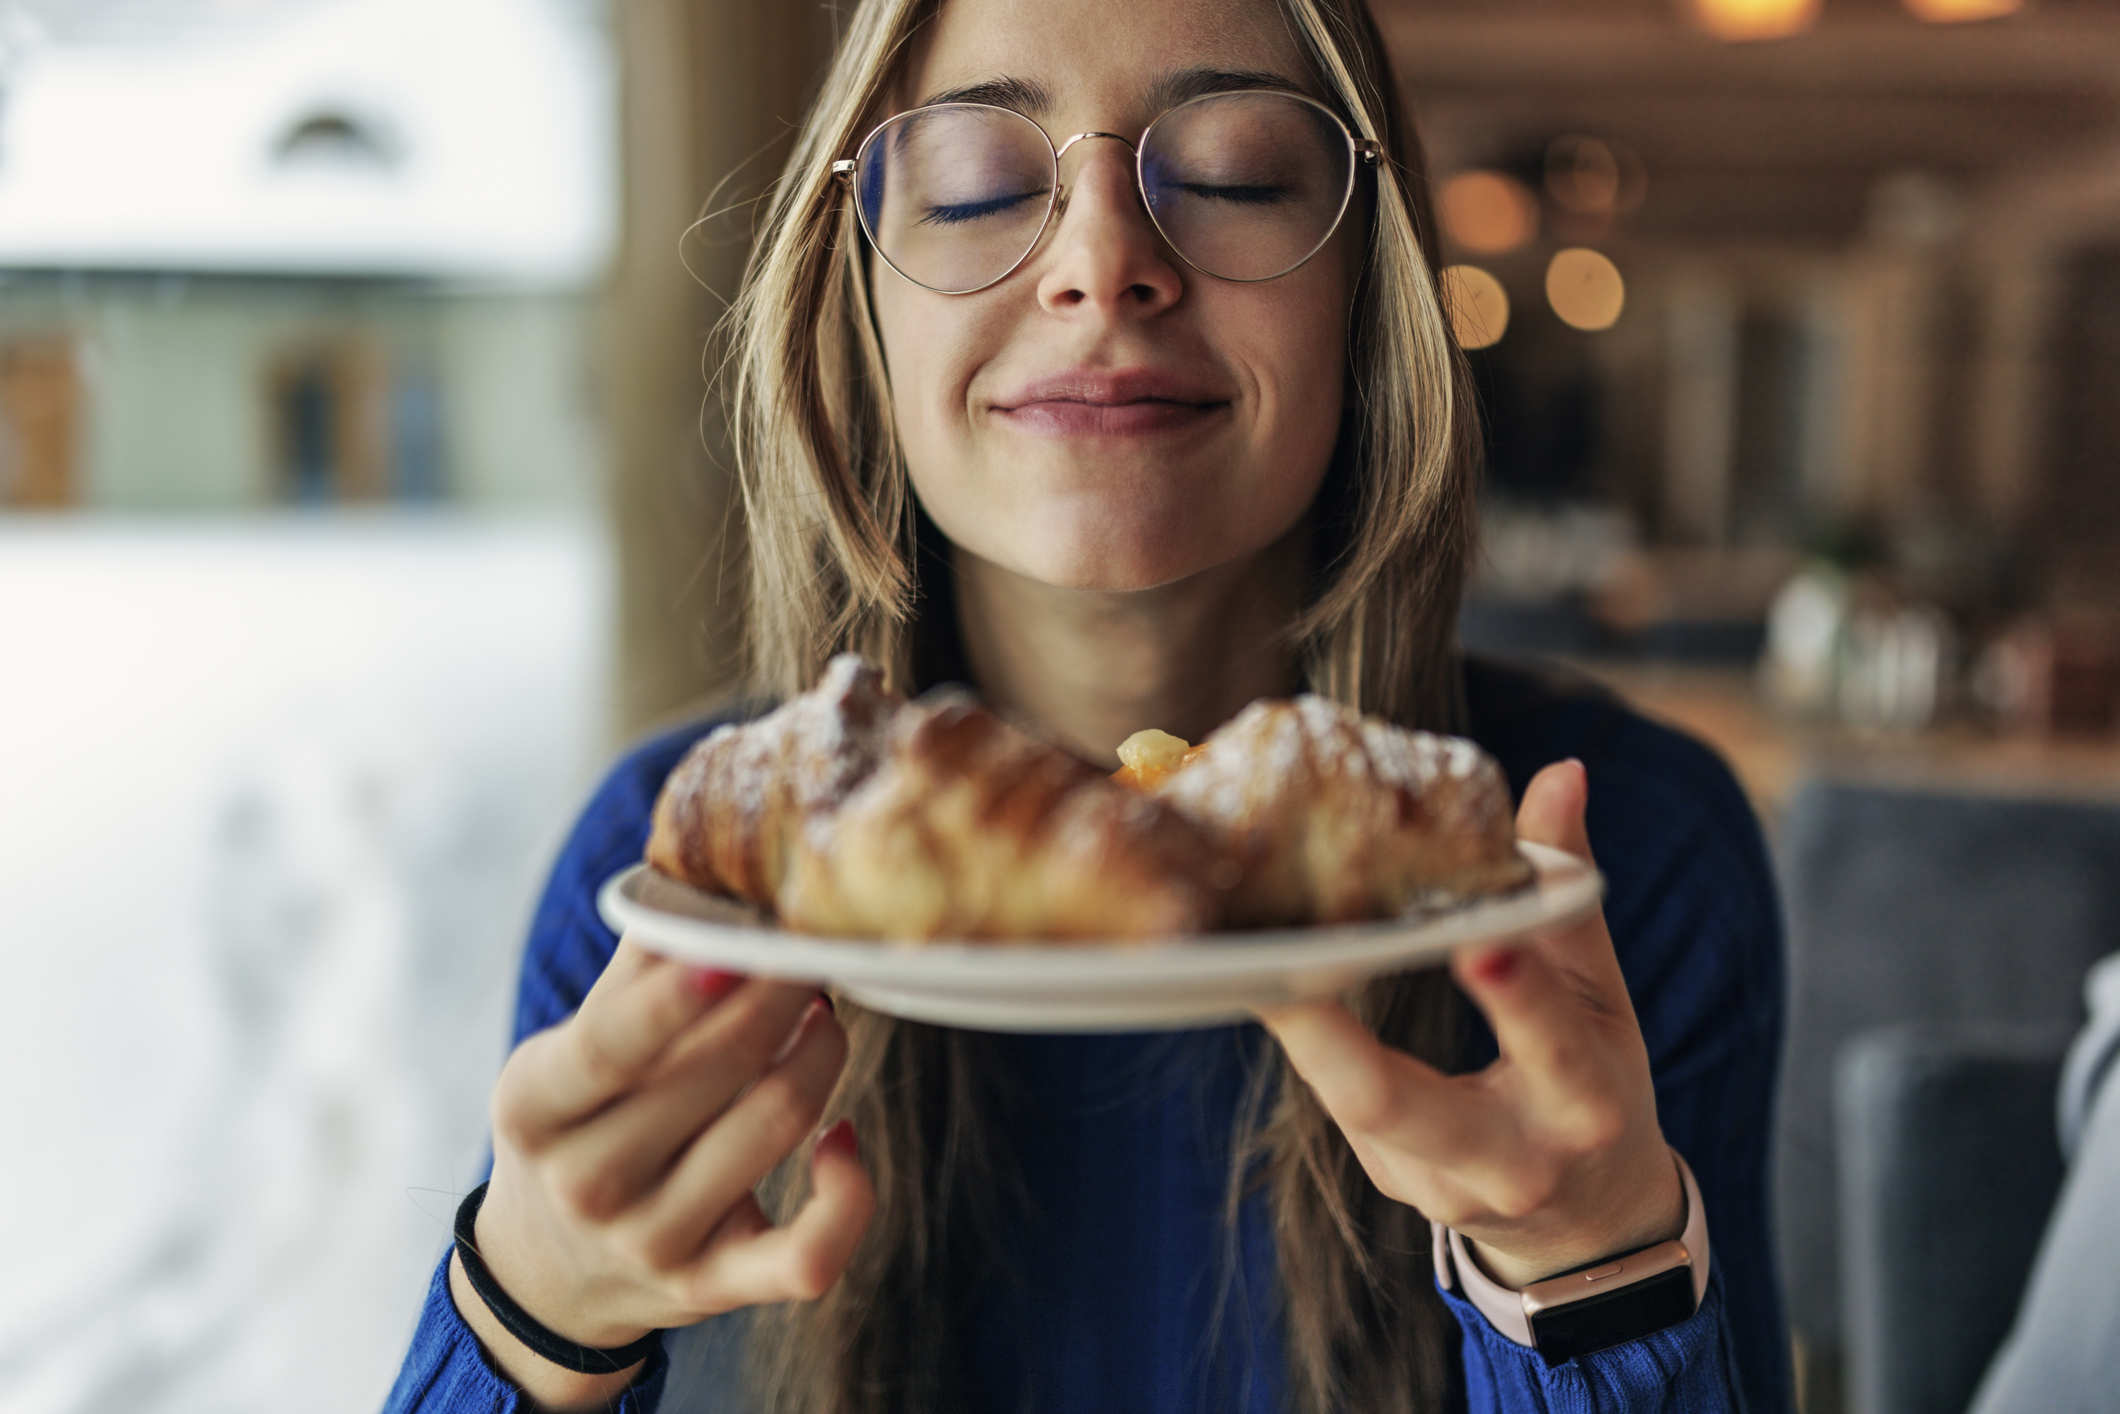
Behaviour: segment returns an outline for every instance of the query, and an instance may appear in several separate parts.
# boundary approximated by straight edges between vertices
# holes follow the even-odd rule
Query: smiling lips
[[[1154,369],[1114,370],[1078,369],[1028,382],[991,406],[996,417],[1035,435],[1063,437],[1144,436],[1193,429],[1229,411],[1230,401],[1202,385],[1178,375]]]

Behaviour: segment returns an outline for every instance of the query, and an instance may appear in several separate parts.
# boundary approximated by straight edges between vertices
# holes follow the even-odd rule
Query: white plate
[[[910,943],[839,939],[787,932],[749,906],[690,888],[638,864],[612,878],[599,893],[599,912],[613,928],[649,948],[693,965],[833,986],[862,1005],[904,1018],[969,1029],[1039,1032],[1162,1030],[1219,1025],[1246,1018],[1255,1007],[1337,993],[1376,974],[1436,961],[1463,944],[1496,941],[1580,918],[1597,906],[1604,882],[1594,868],[1555,849],[1520,842],[1537,875],[1534,883],[1515,893],[1434,913],[1348,925],[1202,935],[1152,942],[1004,945],[955,942]]]

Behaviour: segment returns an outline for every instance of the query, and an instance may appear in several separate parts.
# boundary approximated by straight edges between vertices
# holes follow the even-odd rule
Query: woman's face
[[[1331,243],[1293,273],[1255,284],[1217,280],[1186,265],[1163,240],[1141,206],[1126,145],[1091,139],[1062,158],[1071,200],[1027,261],[999,284],[969,295],[941,295],[913,285],[872,256],[870,271],[899,434],[922,505],[953,543],[1002,568],[1062,588],[1126,592],[1168,583],[1255,553],[1293,528],[1315,496],[1331,454],[1342,408],[1347,311],[1358,259],[1359,208],[1351,209]],[[1155,95],[1188,71],[1277,76],[1288,90],[1310,91],[1306,70],[1275,6],[1192,0],[948,0],[911,53],[895,106],[909,107],[970,85],[994,85],[979,100],[1023,108],[1056,142],[1092,129],[1136,139],[1160,110]]]

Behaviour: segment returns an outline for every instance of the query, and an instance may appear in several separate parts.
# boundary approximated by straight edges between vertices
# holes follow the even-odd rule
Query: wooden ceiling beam
[[[1605,87],[1675,86],[1698,91],[1760,91],[1793,95],[1821,92],[1971,94],[1990,92],[2073,90],[2120,97],[2120,7],[2060,12],[2040,20],[2038,10],[1999,25],[1927,26],[1877,21],[1832,25],[1770,44],[1726,44],[1669,21],[1641,17],[1601,18],[1573,12],[1550,15],[1505,11],[1483,16],[1436,13],[1401,2],[1379,7],[1378,20],[1404,77],[1417,87],[1435,82],[1462,87],[1595,83]]]
[[[1844,241],[1857,233],[1879,178],[1910,169],[1941,176],[1975,198],[2044,167],[2096,175],[2120,148],[2120,5],[2050,0],[2004,23],[1924,27],[1888,0],[1827,0],[1826,21],[1807,34],[1767,44],[1724,45],[1679,23],[1669,0],[1398,0],[1380,5],[1379,20],[1413,98],[1437,171],[1500,163],[1532,174],[1550,139],[1575,130],[1624,141],[1639,153],[1649,174],[1649,201],[1627,224],[1642,239],[1709,239],[1771,233],[1774,239]]]

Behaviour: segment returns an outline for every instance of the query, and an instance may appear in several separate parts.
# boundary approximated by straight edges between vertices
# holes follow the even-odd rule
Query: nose
[[[1074,182],[1061,188],[1052,245],[1037,283],[1040,306],[1053,313],[1095,313],[1136,317],[1151,315],[1175,303],[1183,293],[1183,279],[1174,257],[1142,206],[1135,181],[1131,144],[1113,135],[1093,132],[1070,139],[1061,149],[1063,160],[1073,153],[1078,164]]]

